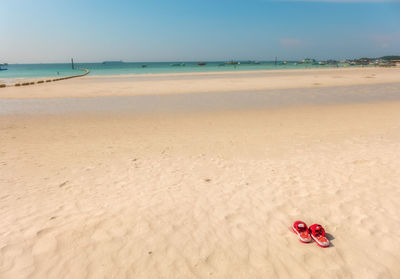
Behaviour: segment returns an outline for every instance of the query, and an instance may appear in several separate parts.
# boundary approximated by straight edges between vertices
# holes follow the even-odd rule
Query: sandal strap
[[[299,231],[304,231],[308,230],[307,226],[304,222],[300,221],[296,221],[294,224],[295,229],[297,229]]]
[[[324,228],[320,225],[319,224],[315,224],[311,226],[310,225],[309,231],[310,229],[310,233],[314,236],[320,236],[324,237],[325,236],[325,232]]]

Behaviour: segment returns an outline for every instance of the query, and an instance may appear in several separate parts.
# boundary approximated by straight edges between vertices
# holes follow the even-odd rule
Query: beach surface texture
[[[140,75],[99,77],[93,76],[22,88],[10,87],[0,89],[0,278],[228,278],[400,278],[400,171],[400,69],[361,68],[353,69],[304,70],[257,72]],[[325,228],[332,245],[324,250],[314,243],[302,244],[290,228],[295,220],[320,224]]]

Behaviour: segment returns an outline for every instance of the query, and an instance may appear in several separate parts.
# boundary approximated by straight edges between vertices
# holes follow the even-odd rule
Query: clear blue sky
[[[385,1],[379,0],[356,0],[352,1],[340,0],[286,1],[248,0],[97,0],[1,0],[0,49],[0,62],[16,63],[55,62],[68,62],[71,56],[80,62],[93,62],[107,60],[142,61],[190,61],[209,60],[273,60],[275,56],[288,60],[309,57],[320,59],[335,58],[335,59],[368,56],[381,56],[387,54],[400,54],[400,0]]]

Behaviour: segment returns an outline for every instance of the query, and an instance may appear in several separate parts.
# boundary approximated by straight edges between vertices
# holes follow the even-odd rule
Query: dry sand
[[[0,122],[0,278],[273,278],[400,278],[400,203],[400,102],[384,102],[260,108],[199,110],[144,113],[91,111],[82,112],[1,114]],[[332,243],[331,248],[321,249],[314,243],[302,245],[288,228],[298,218],[309,224],[320,223],[326,228]]]

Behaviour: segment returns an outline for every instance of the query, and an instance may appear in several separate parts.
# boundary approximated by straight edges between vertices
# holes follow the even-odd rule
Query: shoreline
[[[291,73],[300,72],[298,73],[307,72],[311,72],[315,71],[317,72],[321,71],[340,70],[344,70],[348,71],[364,69],[396,69],[400,67],[393,67],[389,68],[377,67],[367,66],[369,67],[355,66],[349,67],[329,67],[313,68],[287,69],[268,69],[258,70],[260,69],[252,70],[253,69],[245,70],[219,71],[190,72],[182,72],[160,73],[140,73],[126,74],[104,75],[89,75],[89,77],[99,78],[106,77],[112,78],[113,77],[123,77],[146,76],[162,77],[179,76],[190,76],[194,75],[198,76],[223,75],[231,74],[233,75],[252,74],[280,73],[284,73],[293,72]]]
[[[40,84],[28,88],[18,87],[0,88],[0,99],[48,98],[82,97],[117,96],[162,95],[221,92],[257,91],[277,89],[325,87],[392,83],[399,82],[400,68],[336,68],[334,69],[272,70],[262,71],[218,72],[159,74],[104,76],[87,76],[73,80],[67,80],[53,84]]]
[[[276,69],[251,69],[243,70],[211,71],[204,71],[182,72],[155,73],[138,73],[106,74],[96,74],[92,72],[87,77],[98,78],[127,77],[143,76],[144,77],[148,76],[157,77],[167,77],[201,75],[207,76],[208,75],[219,75],[234,74],[259,73],[278,73],[293,72],[316,71],[326,71],[338,69],[339,70],[345,70],[352,71],[350,70],[369,69],[393,69],[400,68],[399,66],[392,67],[388,68],[387,67],[369,66],[359,66],[339,67],[322,67],[298,68]],[[7,83],[18,81],[23,81],[43,79],[51,79],[60,77],[64,76],[53,76],[26,77],[7,77],[3,78],[3,82],[7,82],[7,80],[12,80]]]
[[[91,76],[118,76],[141,75],[163,75],[185,74],[200,73],[198,74],[206,73],[233,73],[248,72],[252,72],[287,71],[292,71],[313,70],[346,69],[374,68],[383,68],[378,66],[364,65],[340,66],[339,67],[333,66],[308,66],[297,68],[286,67],[281,68],[278,66],[272,68],[256,69],[243,65],[238,68],[233,68],[225,69],[222,67],[215,69],[202,70],[202,67],[188,67],[183,69],[193,69],[193,72],[187,71],[188,72],[183,71],[159,72],[138,72],[126,73],[104,74],[96,74],[96,68],[92,71]],[[54,78],[61,77],[56,75],[46,75],[44,76],[20,77],[3,77],[4,80],[11,79],[33,79]],[[87,63],[80,63],[83,67],[87,67]],[[398,66],[394,66],[390,68],[398,68]],[[0,81],[2,80],[0,76]],[[99,72],[101,73],[101,69]]]

